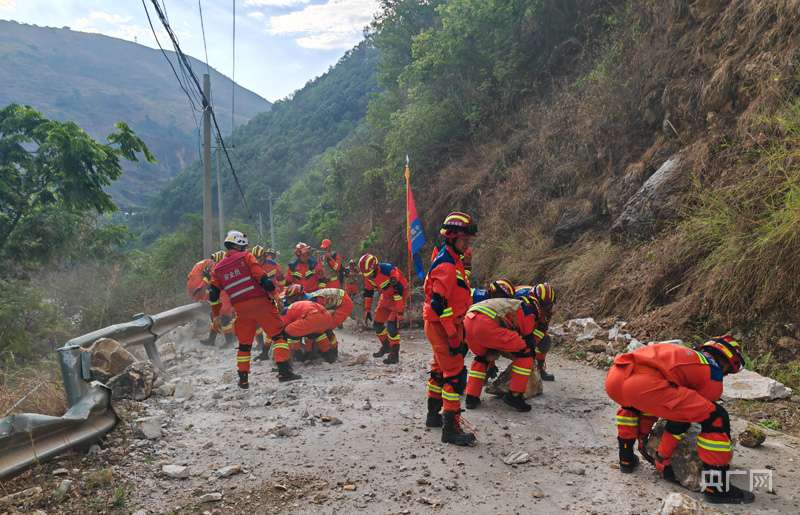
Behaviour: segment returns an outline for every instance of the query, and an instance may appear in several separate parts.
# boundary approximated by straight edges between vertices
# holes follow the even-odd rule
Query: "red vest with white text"
[[[245,260],[246,252],[234,252],[229,254],[214,267],[216,274],[226,293],[228,293],[232,305],[235,305],[247,299],[266,296],[266,292],[253,277]]]

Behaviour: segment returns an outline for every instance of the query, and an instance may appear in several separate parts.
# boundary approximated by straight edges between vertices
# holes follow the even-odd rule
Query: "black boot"
[[[248,379],[249,375],[249,372],[245,371],[238,371],[239,380],[238,383],[239,388],[244,389],[249,389],[249,383]]]
[[[477,408],[481,403],[480,397],[467,394],[465,400],[465,404],[466,408],[471,410]]]
[[[338,345],[330,348],[326,352],[321,353],[321,357],[328,363],[335,363],[338,358]]]
[[[279,362],[277,364],[279,375],[278,373],[279,382],[286,382],[300,379],[303,377],[294,373],[291,368],[291,364],[288,362]]]
[[[212,329],[209,335],[206,339],[202,340],[200,340],[200,343],[205,346],[215,346],[216,337],[217,333]]]
[[[546,369],[546,365],[545,360],[540,360],[536,360],[539,370],[541,379],[544,381],[554,381],[554,375],[547,372]]]
[[[387,358],[383,360],[383,364],[397,364],[399,361],[399,348],[400,346],[399,343],[397,345],[391,346],[389,354]]]
[[[427,400],[427,408],[426,427],[442,427],[442,416],[441,411],[443,402],[442,399],[434,399],[429,397]]]
[[[625,439],[618,437],[619,451],[619,461],[620,471],[627,474],[632,473],[639,463],[639,458],[634,453],[634,445],[636,441],[635,439]]]
[[[270,359],[270,347],[264,346],[263,346],[261,351],[259,355],[253,358],[253,361],[259,362],[262,361],[269,361]]]
[[[748,504],[754,502],[755,498],[754,494],[748,491],[742,490],[730,484],[729,469],[729,465],[723,466],[714,466],[706,465],[706,471],[703,475],[703,480],[709,484],[703,484],[704,500],[709,503],[718,504]]]
[[[382,357],[388,353],[389,353],[390,349],[390,347],[388,341],[384,341],[382,342],[381,343],[381,347],[377,352],[373,353],[373,358],[378,358]]]
[[[308,353],[303,350],[298,350],[300,351],[295,351],[292,355],[292,356],[296,362],[303,362],[307,361],[309,357],[309,353]]]
[[[441,441],[444,443],[450,443],[461,446],[468,445],[476,440],[475,434],[465,432],[462,428],[460,422],[460,412],[443,411],[443,420]]]
[[[528,412],[532,409],[530,405],[526,403],[522,393],[520,393],[517,395],[513,395],[511,391],[508,391],[503,397],[503,401],[507,404],[515,409],[520,412]]]

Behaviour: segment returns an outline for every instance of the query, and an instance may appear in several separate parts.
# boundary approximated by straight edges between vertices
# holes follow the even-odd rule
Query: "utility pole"
[[[211,130],[210,123],[211,119],[210,90],[210,76],[207,74],[203,74],[203,93],[207,103],[204,107],[203,115],[204,135],[203,141],[204,146],[203,161],[204,172],[203,181],[203,212],[204,216],[203,231],[203,258],[209,258],[212,252],[212,196],[211,189],[212,185],[211,178]]]
[[[271,188],[268,189],[269,199],[270,221],[270,226],[271,246],[274,250],[275,247],[274,236],[274,226],[272,204],[272,199]]]
[[[218,214],[220,241],[220,246],[222,249],[224,240],[226,236],[224,221],[223,196],[221,173],[221,156],[222,146],[220,136],[217,134],[217,145],[216,149],[217,153],[217,175],[218,197]]]

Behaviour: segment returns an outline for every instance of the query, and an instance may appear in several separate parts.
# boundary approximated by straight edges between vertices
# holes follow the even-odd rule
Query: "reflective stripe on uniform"
[[[247,356],[237,356],[237,362],[250,362],[251,360],[251,356],[249,355],[245,355]]]
[[[537,329],[533,331],[533,335],[539,339],[545,338],[544,337],[544,333]]]
[[[617,415],[617,425],[632,426],[638,426],[638,417],[626,417]]]
[[[726,442],[720,441],[709,440],[698,436],[698,440],[697,443],[698,447],[702,448],[709,451],[724,452],[731,453],[731,442],[729,441]]]
[[[244,293],[249,291],[254,290],[254,286],[250,286],[248,287],[235,293],[229,295],[229,298],[232,299]]]
[[[445,400],[453,402],[458,402],[460,399],[460,395],[456,393],[452,393],[447,391],[442,390],[442,398]]]
[[[468,377],[474,377],[480,379],[485,379],[486,375],[486,373],[480,372],[476,370],[470,370],[469,374],[468,372]]]
[[[434,385],[428,381],[427,386],[428,384],[428,390],[431,392],[438,393],[442,393],[442,387]]]
[[[516,373],[521,375],[528,376],[530,375],[532,370],[531,369],[527,369],[513,365],[512,366],[512,372]]]
[[[276,350],[280,349],[289,350],[289,344],[284,342],[280,342],[278,343],[274,343],[272,347]]]

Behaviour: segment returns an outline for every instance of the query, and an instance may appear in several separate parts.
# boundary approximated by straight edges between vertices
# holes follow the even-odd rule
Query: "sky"
[[[363,39],[363,31],[379,8],[379,0],[158,0],[165,8],[169,23],[178,38],[181,49],[187,54],[206,62],[206,49],[210,66],[272,102],[286,97],[326,71],[349,49]],[[158,48],[149,25],[142,0],[0,0],[0,19],[51,27],[68,27],[72,30],[102,34]],[[145,0],[160,41],[166,49],[172,48],[150,0]],[[205,35],[205,49],[200,13],[201,8]],[[235,12],[235,40],[234,35],[234,8]]]

